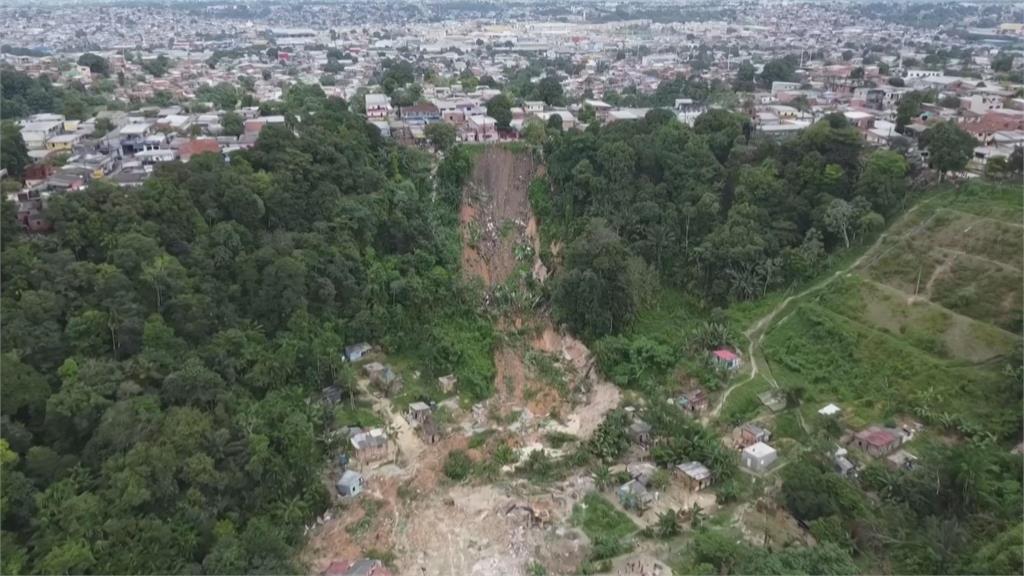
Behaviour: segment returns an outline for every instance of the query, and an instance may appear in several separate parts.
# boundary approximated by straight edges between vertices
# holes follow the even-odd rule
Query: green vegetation
[[[974,149],[979,143],[974,137],[962,129],[953,121],[939,123],[927,129],[921,136],[921,144],[929,151],[929,163],[940,172],[940,176],[944,178],[948,172],[962,171],[973,156]]]
[[[758,377],[731,392],[720,414],[720,419],[727,424],[734,426],[742,424],[752,419],[762,407],[758,394],[771,389],[770,384],[762,378]]]
[[[70,119],[84,119],[90,117],[94,109],[107,103],[106,98],[100,93],[87,89],[81,82],[71,81],[63,88],[54,86],[48,76],[33,77],[6,66],[0,67],[0,93],[2,97],[0,104],[3,119],[12,119],[45,112],[63,114]]]
[[[1020,457],[993,446],[980,444],[953,446],[938,444],[932,447],[916,446],[921,459],[913,471],[893,471],[878,463],[871,464],[861,477],[860,486],[836,475],[830,462],[822,457],[807,455],[782,470],[783,486],[780,499],[795,516],[811,524],[812,531],[831,546],[856,550],[862,561],[871,566],[889,565],[894,573],[909,574],[987,573],[1019,573],[1021,556],[1019,508],[1022,504]],[[1007,543],[1008,548],[997,554],[988,544],[994,541]],[[877,494],[879,499],[868,498],[864,490]],[[832,573],[824,570],[811,570],[815,573]]]
[[[553,299],[557,316],[587,338],[627,331],[652,285],[635,265],[600,268],[600,262],[612,259],[632,263],[638,257],[656,272],[661,283],[686,291],[710,306],[757,299],[772,291],[815,276],[822,268],[829,250],[858,244],[874,233],[904,200],[902,182],[905,166],[899,158],[883,153],[874,154],[862,172],[861,140],[843,118],[832,114],[796,138],[780,145],[752,139],[743,117],[719,110],[700,116],[692,129],[654,113],[642,122],[619,123],[551,138],[545,148],[553,191],[549,202],[536,202],[551,214],[541,225],[561,225],[560,237],[568,241],[563,269],[558,271]],[[574,239],[583,239],[574,252]]]
[[[680,554],[680,558],[673,565],[673,570],[682,574],[805,574],[850,575],[862,573],[861,569],[853,562],[846,551],[830,542],[821,543],[813,547],[795,546],[772,551],[745,543],[740,535],[718,530],[699,530],[695,536],[691,546]]]
[[[1001,371],[961,365],[935,357],[898,337],[861,325],[815,304],[803,304],[765,336],[764,354],[772,363],[774,375],[791,396],[802,398],[803,403],[816,406],[835,401],[853,415],[850,424],[857,427],[880,422],[895,415],[911,413],[931,423],[950,427],[968,435],[991,434],[998,438],[1010,438],[1020,429],[1022,422],[1019,408],[1020,384]]]
[[[2,240],[2,361],[3,571],[50,573],[298,573],[307,570],[294,562],[306,526],[327,508],[329,498],[319,475],[328,455],[331,423],[370,425],[381,422],[366,406],[345,400],[330,412],[319,403],[322,387],[336,385],[350,398],[353,379],[340,354],[344,344],[366,340],[417,364],[426,382],[449,372],[458,375],[461,394],[471,399],[488,395],[494,378],[492,324],[476,312],[479,294],[460,279],[456,194],[470,167],[463,153],[454,150],[437,169],[437,203],[430,159],[423,153],[384,144],[376,130],[316,87],[292,86],[279,106],[289,125],[264,129],[255,148],[235,154],[228,165],[213,155],[161,166],[141,189],[130,192],[97,181],[81,192],[52,198],[47,211],[56,231],[46,238],[29,238],[5,221]],[[20,77],[3,73],[5,115],[9,98],[28,112],[50,108],[49,103],[24,98],[25,94],[48,94],[44,79],[16,92]]]
[[[333,416],[335,426],[339,427],[354,427],[367,428],[380,427],[384,425],[383,419],[379,413],[375,412],[369,404],[362,402],[354,406],[340,405],[335,408]]]
[[[473,462],[465,452],[458,450],[452,450],[448,455],[443,468],[443,473],[450,479],[456,481],[461,481],[469,478],[473,471]]]
[[[583,568],[584,573],[605,571],[607,565],[601,562],[629,551],[632,547],[631,536],[637,532],[638,528],[627,515],[617,509],[603,497],[595,493],[585,495],[582,503],[576,504],[573,509],[571,520],[574,525],[580,527],[591,540],[592,547],[588,565]]]
[[[627,515],[617,509],[603,497],[595,493],[590,493],[585,496],[582,503],[574,506],[572,516],[572,522],[583,530],[591,539],[606,538],[622,540],[634,534],[639,529]]]
[[[7,170],[10,175],[17,178],[22,176],[25,168],[31,164],[31,159],[18,126],[12,122],[6,121],[0,124],[0,139],[0,168]]]

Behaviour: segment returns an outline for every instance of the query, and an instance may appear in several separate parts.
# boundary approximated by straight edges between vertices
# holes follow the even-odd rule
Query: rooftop
[[[711,475],[711,471],[701,463],[696,461],[692,461],[677,465],[676,468],[682,473],[695,480],[700,481],[709,478]]]
[[[777,453],[775,449],[769,445],[763,442],[758,442],[742,450],[744,453],[759,458]]]

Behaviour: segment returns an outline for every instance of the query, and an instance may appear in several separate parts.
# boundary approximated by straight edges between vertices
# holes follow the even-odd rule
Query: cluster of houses
[[[873,425],[856,432],[844,434],[839,440],[839,445],[832,454],[832,461],[836,472],[841,476],[853,478],[859,476],[859,471],[863,468],[852,455],[849,449],[854,449],[865,457],[883,461],[886,466],[893,470],[910,470],[914,468],[918,460],[916,456],[901,447],[912,438],[919,424],[897,428]],[[840,413],[841,409],[836,404],[828,404],[817,412],[824,417],[833,417]]]
[[[155,165],[173,161],[187,162],[199,154],[225,155],[254,145],[260,131],[265,125],[284,122],[284,116],[261,116],[257,107],[245,108],[238,111],[244,122],[244,133],[236,136],[225,135],[221,123],[224,113],[187,114],[178,105],[164,108],[150,108],[131,113],[119,112],[102,112],[87,121],[69,120],[59,114],[36,114],[20,121],[19,128],[29,156],[35,162],[25,169],[23,187],[9,194],[9,199],[17,205],[17,218],[25,229],[34,232],[47,232],[51,225],[41,216],[47,201],[52,195],[83,190],[95,181],[103,180],[124,187],[139,187],[151,174]]]
[[[365,486],[365,478],[361,473],[347,468],[350,456],[365,465],[387,459],[390,440],[386,431],[381,427],[364,428],[353,426],[338,431],[346,436],[348,450],[340,459],[342,474],[335,486],[340,497],[351,497],[360,494]],[[443,428],[435,416],[436,404],[417,401],[409,404],[404,416],[426,444],[434,444],[443,438]],[[394,396],[402,391],[403,379],[392,366],[376,361],[370,361],[361,366],[362,372],[377,391],[386,396]],[[362,342],[346,346],[342,353],[345,360],[349,362],[364,361],[375,348],[368,343]],[[322,390],[322,400],[326,406],[335,406],[342,400],[341,388],[331,385]],[[446,375],[437,379],[439,389],[446,394],[454,392],[458,379],[453,375]]]
[[[487,115],[487,102],[502,91],[486,88],[466,93],[457,84],[452,86],[425,86],[424,100],[411,106],[393,107],[389,97],[381,93],[366,94],[364,112],[369,122],[376,126],[383,136],[408,144],[423,143],[426,139],[425,129],[428,124],[443,122],[452,125],[456,130],[457,140],[464,142],[491,142],[519,138],[531,121],[547,124],[553,117],[558,117],[564,130],[581,127],[585,124],[578,118],[585,109],[593,113],[595,119],[602,123],[643,119],[652,108],[633,108],[615,107],[599,99],[586,99],[564,106],[551,106],[540,100],[527,100],[511,108],[511,118],[508,132],[499,132],[496,120]],[[707,106],[695,103],[692,99],[678,98],[672,108],[680,121],[692,125],[698,116],[708,110]]]

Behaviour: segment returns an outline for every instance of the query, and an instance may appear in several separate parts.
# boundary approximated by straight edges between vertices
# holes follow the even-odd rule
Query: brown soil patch
[[[506,346],[495,352],[496,376],[496,388],[498,392],[498,405],[500,414],[505,417],[511,412],[525,406],[534,416],[547,416],[561,401],[558,392],[534,376],[526,364],[520,351]]]
[[[463,241],[462,268],[468,273],[482,278],[488,288],[504,282],[516,267],[515,246],[528,242],[536,251],[540,247],[537,242],[536,223],[529,205],[528,187],[537,170],[531,154],[513,152],[497,146],[490,147],[477,158],[472,175],[463,192],[463,202],[460,212]]]

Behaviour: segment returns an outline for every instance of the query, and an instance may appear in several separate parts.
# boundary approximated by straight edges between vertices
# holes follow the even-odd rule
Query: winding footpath
[[[799,300],[826,287],[839,278],[850,273],[853,269],[859,266],[876,251],[889,234],[884,231],[865,252],[852,263],[838,270],[823,280],[796,294],[787,297],[742,333],[748,341],[746,353],[752,367],[749,376],[726,389],[705,419],[716,419],[729,396],[733,391],[755,379],[763,371],[759,367],[758,353],[764,336],[773,325],[775,318],[794,301]],[[773,388],[778,389],[778,384],[765,361],[763,373],[765,379]],[[904,220],[920,207],[923,203],[912,206],[897,222]],[[911,236],[917,233],[927,224],[927,220],[904,235]]]

